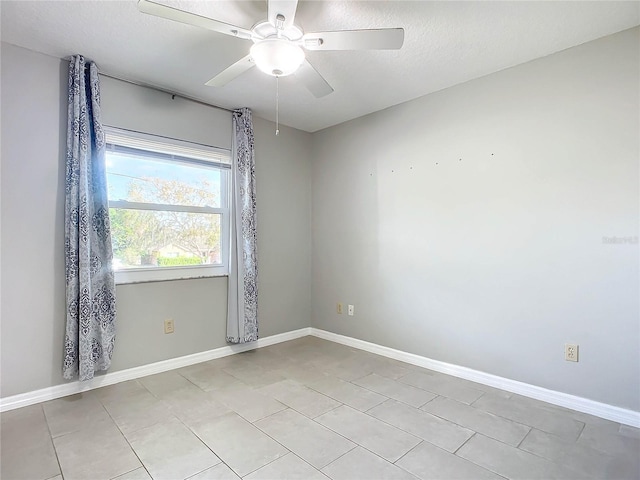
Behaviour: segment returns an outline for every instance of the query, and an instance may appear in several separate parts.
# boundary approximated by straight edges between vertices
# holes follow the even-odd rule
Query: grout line
[[[393,462],[390,462],[394,464],[394,465],[411,452],[427,441],[423,439],[421,439],[423,440],[410,449]],[[400,468],[402,468],[400,466],[396,465],[397,466]]]
[[[354,408],[347,405],[343,403],[341,402],[340,401],[339,405],[332,408],[331,409],[317,415],[313,417],[306,417],[312,420],[314,420],[319,417],[329,413],[336,410],[341,407],[346,406],[350,408]]]
[[[342,437],[348,440],[355,445],[354,446],[354,447],[348,450],[324,466],[319,471],[324,474],[325,473],[321,471],[328,467],[357,448],[361,448],[365,449],[361,445],[345,437]],[[333,432],[335,433],[337,434],[337,432]],[[339,434],[338,434],[338,435],[343,436]]]
[[[516,448],[520,449],[520,447],[524,441],[529,435],[533,430],[533,427],[529,427],[529,431],[527,433],[518,444],[516,447]]]
[[[421,409],[430,402],[419,408],[423,412],[441,419],[447,422],[470,431],[477,433],[510,446],[514,446],[487,434],[474,429],[470,426],[459,423],[452,419],[430,411]],[[534,427],[514,421],[513,420],[499,416],[490,412],[485,411],[471,405],[465,404],[449,397],[440,396],[437,398],[444,398],[461,404],[461,405],[473,408],[480,413],[483,413],[495,417],[499,420],[507,422],[516,425],[521,425],[528,428],[530,430]],[[518,445],[525,439],[523,438]]]
[[[220,462],[205,469],[203,471],[207,470],[216,466],[222,463],[228,467],[233,473],[240,477],[236,472],[236,471],[231,468],[229,464],[228,464],[222,459],[220,455],[215,452],[194,430],[181,419],[174,415],[174,417],[197,438],[200,442],[220,460]],[[224,414],[216,417],[211,417],[211,420],[216,420],[227,414]],[[202,472],[199,472],[187,478],[190,478]]]
[[[454,454],[457,457],[467,461],[478,467],[490,472],[502,478],[508,478],[503,475],[491,469],[479,464],[475,461],[457,454],[457,452],[461,449],[464,444],[462,446],[458,448]],[[477,433],[472,436],[472,437],[476,435],[481,436],[485,436],[479,433]],[[469,438],[465,444],[470,440]],[[487,437],[485,438],[489,438],[491,437]]]
[[[293,452],[290,451],[290,450],[283,446],[287,451],[285,454],[267,462],[267,463],[247,473],[240,478],[245,478],[253,473],[254,473],[263,468],[281,459]],[[232,469],[236,475],[240,476],[237,472]]]
[[[58,453],[55,445],[54,438],[52,435],[51,430],[48,419],[43,407],[44,403],[38,404],[43,417],[44,417],[46,427],[49,434],[49,439],[55,455],[59,470],[60,474],[64,479],[62,468],[60,462]]]
[[[469,406],[474,406],[475,403],[483,397],[484,397],[487,392],[486,391],[482,391],[482,393],[479,397],[469,404]]]
[[[112,421],[114,425],[120,433],[120,434],[127,444],[140,463],[142,469],[143,467],[151,479],[152,478],[150,473],[146,466],[134,448],[131,444],[126,436],[104,404],[102,400],[96,395],[97,399],[109,417]],[[141,468],[137,467],[129,472],[126,472],[120,475],[126,474],[139,468]],[[153,426],[158,423],[157,421]],[[147,428],[146,426],[142,428]]]
[[[355,446],[344,453],[321,468],[324,468],[356,448],[360,447],[367,449],[361,445],[353,440],[334,430],[322,424],[314,419],[308,417],[294,409],[290,407],[287,408],[308,420],[312,422],[317,426],[330,432],[346,440]],[[285,448],[295,454],[295,452],[293,452],[284,445],[279,442],[265,431],[264,429],[257,425],[254,426],[259,429],[265,434],[280,444]],[[313,467],[320,471],[322,470],[315,467]],[[343,404],[339,406],[343,406]]]
[[[351,407],[348,407],[357,412],[367,416],[374,421],[378,421],[399,431],[413,437],[421,442],[425,440],[417,435],[410,432],[396,425],[394,425],[384,420],[378,418],[365,412],[362,412]],[[319,422],[316,422],[321,425],[342,436],[344,435],[339,432],[335,431],[334,429]],[[356,444],[365,448],[367,448],[351,439],[345,436],[347,439]],[[379,456],[381,455],[375,454]]]
[[[478,434],[477,432],[473,431],[473,434],[460,445],[452,454],[456,455],[457,452],[473,438],[477,434]]]
[[[321,470],[312,465],[304,459],[298,455],[294,452],[290,451],[290,455],[291,454],[298,458],[302,461],[308,465],[316,471],[327,478],[330,478],[324,474]],[[327,466],[323,467],[324,468]]]
[[[583,424],[583,426],[575,440],[574,443],[577,443],[580,438],[585,430],[586,428],[586,422],[582,422]]]
[[[433,393],[435,396],[419,406],[420,407],[414,407],[420,410],[422,410],[423,407],[431,402],[435,399],[442,396],[442,395],[434,393],[435,392],[430,392],[428,393]]]

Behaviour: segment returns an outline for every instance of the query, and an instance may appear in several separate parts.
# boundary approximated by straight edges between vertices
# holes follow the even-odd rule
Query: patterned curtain
[[[232,153],[233,158],[232,179],[232,204],[230,264],[228,295],[227,342],[234,343],[244,343],[258,340],[257,303],[258,299],[257,282],[257,247],[256,224],[256,190],[253,128],[251,110],[244,108],[233,112],[233,131],[234,135]]]
[[[67,380],[79,375],[80,380],[92,379],[95,371],[109,369],[114,346],[116,313],[114,276],[111,267],[112,255],[105,164],[105,149],[100,107],[100,93],[97,66],[91,62],[87,64],[81,55],[72,56],[69,69],[67,150],[66,154],[65,217],[66,306],[65,355],[63,365],[63,375]]]

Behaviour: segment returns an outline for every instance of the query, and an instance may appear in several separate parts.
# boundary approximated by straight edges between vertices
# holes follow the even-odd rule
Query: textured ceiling
[[[312,132],[466,81],[638,25],[640,14],[640,2],[484,1],[461,2],[442,1],[300,1],[295,21],[305,32],[380,27],[404,27],[405,43],[400,51],[368,51],[308,52],[307,57],[336,91],[317,100],[292,76],[280,79],[280,122],[290,126]],[[158,87],[227,108],[247,106],[257,115],[269,119],[275,119],[275,79],[253,68],[223,88],[205,87],[204,82],[249,52],[250,42],[143,14],[137,10],[136,1],[4,1],[0,2],[2,41],[61,58],[80,53],[97,62],[103,73]],[[266,17],[266,2],[232,1],[156,1],[247,28]]]

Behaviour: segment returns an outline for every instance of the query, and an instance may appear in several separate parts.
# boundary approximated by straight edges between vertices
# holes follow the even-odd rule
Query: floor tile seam
[[[457,448],[452,452],[450,452],[454,455],[465,445],[473,438],[477,435],[479,435],[479,433],[474,431],[474,433],[468,438]]]
[[[469,405],[478,410],[495,416],[501,419],[505,420],[521,425],[528,427],[533,429],[533,428],[544,431],[546,433],[554,434],[553,433],[545,431],[535,426],[513,418],[505,416],[495,411],[492,411],[478,407],[473,405]]]
[[[397,466],[401,468],[403,468],[396,464],[398,462],[407,455],[414,450],[427,441],[423,439],[421,439],[423,440],[416,445],[403,454],[403,455],[393,462],[390,462]]]
[[[480,432],[475,432],[474,437],[476,436],[485,437],[485,438],[499,443],[510,448],[519,450],[520,451],[526,453],[532,453],[525,450],[521,449],[497,439],[488,436]],[[548,461],[552,461],[551,460],[535,455],[536,457],[541,458]],[[456,454],[462,447],[462,446],[456,450]],[[468,439],[465,443],[466,444],[472,439]]]
[[[146,466],[125,434],[119,426],[115,420],[107,409],[107,414],[111,419],[114,425],[127,444],[134,455],[139,462],[141,467],[144,468],[150,478],[153,478],[151,474]],[[135,470],[140,467],[137,467],[132,470],[124,473],[120,475],[128,473]],[[154,425],[158,423],[154,423]],[[145,428],[147,427],[142,427]],[[140,430],[142,429],[137,429]]]
[[[388,399],[392,399],[389,396],[378,391],[376,391],[366,386],[355,383],[356,381],[366,377],[367,376],[356,379],[348,380],[342,379],[342,380],[351,384],[357,387],[359,387],[376,394],[386,397]]]
[[[552,464],[552,466],[558,466],[562,468],[568,468],[576,473],[574,469],[567,467],[563,464],[539,455],[533,452],[518,448],[501,441],[487,436],[480,433],[477,433],[473,436],[477,435],[485,437],[498,442],[509,447],[514,448],[519,451],[526,454],[531,455],[537,459],[547,463]],[[463,446],[457,449],[455,454],[460,457],[473,462],[473,461],[462,456],[457,453]],[[487,468],[480,465],[477,465],[488,470]],[[498,474],[500,473],[489,470],[494,473]],[[469,438],[465,444],[470,440]]]
[[[525,440],[531,433],[534,429],[533,427],[529,427],[529,430],[521,440],[516,447],[520,449],[521,445],[523,444]]]
[[[298,414],[303,416],[304,418],[329,431],[341,437],[346,440],[350,443],[354,445],[354,447],[349,449],[350,451],[360,445],[356,442],[352,440],[324,425],[318,422],[314,419],[308,417],[290,407],[287,408]],[[292,451],[272,436],[262,428],[258,425],[251,424],[253,425],[270,438],[271,438],[290,452],[293,453]],[[281,410],[283,411],[273,413],[264,419],[268,418],[271,416],[276,415],[287,410]]]
[[[454,424],[458,426],[474,432],[475,433],[479,433],[490,438],[506,443],[505,442],[490,435],[479,431],[467,425],[462,424],[443,416],[436,413],[421,409],[425,406],[424,405],[419,409],[426,413],[430,414],[450,423]],[[500,417],[492,413],[488,412],[479,409],[475,409],[482,413],[485,413],[493,416],[500,420],[517,425],[530,429],[518,443],[518,445],[510,445],[517,448],[521,444],[524,439],[534,427],[517,422],[506,418]]]
[[[251,387],[252,385],[249,384],[239,377],[226,369],[228,367],[223,367],[219,369],[228,375],[232,376],[234,378],[244,384]],[[274,383],[263,385],[260,386],[267,386],[278,382],[272,382]],[[284,376],[281,380],[278,381],[280,381],[284,380]],[[247,366],[250,367],[252,366]]]
[[[254,424],[260,421],[264,420],[274,415],[276,415],[285,411],[288,409],[294,410],[289,407],[286,408],[286,409],[275,412],[262,419],[258,420],[257,419],[255,423],[249,422],[243,418],[243,420],[247,421],[250,425],[257,429],[267,437],[272,440],[276,443],[281,447],[285,449],[287,453],[293,453],[289,448],[284,445],[258,425]],[[279,458],[283,457],[286,453],[283,455],[278,457],[270,462],[268,463],[271,463]],[[237,412],[232,412],[236,415],[241,416],[236,413]],[[243,477],[250,474],[245,474],[247,475],[241,476],[242,477]],[[298,411],[295,412],[300,414]],[[308,419],[312,421],[314,420]],[[197,435],[195,432],[193,433]],[[202,439],[200,440],[204,442]],[[217,453],[216,456],[218,456]],[[309,417],[304,417],[307,418]]]
[[[328,477],[323,470],[327,468],[339,460],[343,457],[352,452],[358,448],[361,448],[378,457],[387,462],[389,461],[384,458],[368,449],[354,441],[352,440],[349,441],[355,445],[347,451],[340,455],[335,459],[330,462],[319,470]]]
[[[423,410],[420,407],[420,411],[433,416],[451,424],[469,431],[473,432],[473,434],[479,433],[495,440],[500,440],[490,436],[490,435],[481,432],[469,426],[458,423],[450,419],[429,411]],[[464,443],[469,440],[470,439],[466,439]],[[505,443],[507,442],[502,442]]]
[[[428,404],[434,401],[435,399],[440,398],[447,398],[449,397],[444,397],[441,395],[436,395],[436,396],[426,402],[419,407],[416,407],[420,409],[421,409]]]
[[[368,387],[354,383],[350,381],[348,381],[354,385],[355,385],[377,394],[387,398],[386,399],[385,401],[392,400],[399,402],[414,408],[420,408],[410,404],[405,401],[392,397],[388,396],[388,394],[382,393],[379,391],[374,390]],[[428,401],[421,405],[427,405]],[[432,392],[427,392],[430,393]],[[385,402],[380,402],[383,403]]]
[[[526,410],[540,413],[544,415],[561,416],[566,419],[582,424],[582,427],[579,434],[573,441],[576,442],[586,427],[586,422],[570,417],[564,417],[561,411],[547,409],[542,406],[530,405],[523,405]],[[549,432],[537,426],[528,424],[499,414],[494,411],[482,410],[494,415],[534,428],[556,436],[553,432]],[[508,403],[517,401],[510,398],[506,399],[507,404]],[[581,413],[574,410],[568,409],[572,412]],[[556,418],[550,420],[556,421]]]
[[[366,415],[371,419],[375,421],[378,421],[388,426],[400,431],[413,437],[420,442],[424,440],[424,439],[399,427],[388,422],[384,420],[378,418],[371,415],[366,412],[362,412],[353,408],[357,412]],[[330,427],[319,422],[315,422],[321,425],[339,434],[339,432],[336,432]],[[354,440],[344,437],[352,442],[362,446]],[[321,415],[315,418],[319,418]],[[314,418],[313,421],[317,421]]]
[[[483,394],[471,403],[470,406],[474,406],[472,407],[477,408],[474,404],[484,397],[488,392],[484,391]]]
[[[94,428],[91,426],[84,426],[81,428],[67,432],[57,435],[52,435],[48,419],[43,407],[43,411],[49,431],[50,435],[53,440],[67,436],[71,434],[77,433],[90,428]],[[115,425],[115,422],[108,411],[100,401],[99,403],[113,424]]]
[[[169,370],[173,371],[182,377],[194,386],[200,390],[205,393],[211,392],[213,390],[206,390],[198,385],[191,379],[186,376],[182,373],[178,371],[179,369]],[[252,387],[250,385],[225,370],[224,371],[224,367],[215,368],[215,369],[224,373],[232,377],[238,381],[249,387]],[[205,361],[201,363],[206,363]],[[158,398],[160,397],[155,396]]]
[[[326,397],[331,400],[335,401],[339,403],[339,405],[335,406],[324,412],[319,414],[314,417],[311,417],[304,413],[298,410],[293,406],[279,399],[268,394],[262,394],[269,398],[275,400],[283,405],[287,408],[291,409],[300,414],[312,420],[317,417],[336,409],[345,404],[327,395],[322,394],[313,390],[311,390]],[[278,413],[277,411],[273,413]]]
[[[323,392],[314,387],[313,384],[307,385],[305,384],[306,387],[316,392],[326,396],[330,398],[343,404],[348,405],[348,404],[337,398],[331,394]],[[368,391],[371,392],[371,391],[345,380],[338,377],[333,377],[341,381],[347,383],[355,387],[358,387]],[[382,403],[386,400],[384,400],[379,403]],[[378,395],[384,396],[382,395],[378,393]],[[373,392],[371,393],[375,393],[377,392]]]
[[[392,465],[395,465],[395,464],[399,459],[403,457],[412,450],[422,443],[423,443],[423,439],[419,439],[417,440],[421,440],[418,444],[413,447],[412,447],[399,458],[395,461],[390,461],[383,457],[379,454],[364,446],[352,441],[354,443],[359,447],[365,450],[386,462]],[[401,467],[396,465],[398,468],[402,468]]]
[[[59,457],[57,449],[55,445],[54,438],[51,432],[51,429],[45,412],[43,407],[43,403],[39,403],[38,405],[45,422],[46,427],[49,434],[49,440],[54,452],[59,471],[59,475],[62,475],[62,468]]]
[[[380,377],[390,380],[397,381],[401,378],[403,378],[411,372],[408,372],[404,374],[397,377],[395,377],[389,376],[384,374],[379,371],[372,369],[368,375],[374,374]],[[359,377],[362,378],[364,377]]]
[[[258,418],[254,420],[251,420],[247,418],[240,413],[236,411],[232,408],[225,404],[222,404],[227,408],[232,412],[235,413],[245,420],[246,421],[253,425],[255,423],[268,417],[272,415],[283,411],[291,407],[288,406],[280,402],[278,402],[283,408],[280,409],[265,416]]]
[[[417,448],[424,443],[426,443],[433,447],[434,447],[449,455],[453,455],[458,458],[469,462],[481,469],[496,475],[500,477],[508,480],[507,478],[489,469],[459,455],[456,455],[457,451],[461,449],[469,440],[475,436],[476,432],[468,439],[459,447],[454,451],[456,452],[451,452],[427,440],[425,440],[411,449],[410,451],[406,453],[393,464],[395,464],[398,462],[412,451]],[[417,477],[418,476],[409,471],[399,465],[397,466],[404,469],[404,470]]]
[[[336,375],[332,375],[340,379],[361,387],[362,388],[368,388],[361,385],[359,385],[355,382],[362,379],[374,374],[374,372],[370,372],[366,374],[355,378],[352,378],[348,380],[341,377],[337,377]],[[386,377],[381,377],[384,378]]]
[[[414,409],[423,414],[427,415],[431,415],[446,422],[469,431],[472,432],[472,435],[479,432],[477,432],[471,428],[460,425],[431,413],[412,406],[398,401],[400,403]],[[387,424],[413,436],[425,441],[429,441],[408,431],[403,428],[393,424],[383,419],[377,417],[368,412],[379,406],[378,404],[377,406],[373,407],[365,412],[360,412],[366,414],[375,419]],[[396,401],[398,400],[390,399]],[[466,442],[468,439],[464,441]]]
[[[231,466],[224,461],[222,457],[211,448],[191,427],[185,423],[180,418],[176,417],[178,421],[190,431],[202,444],[218,458],[219,462],[206,468],[199,472],[192,475],[185,480],[187,480],[190,478],[218,465],[223,464],[227,466],[236,476],[242,478],[242,476],[237,473]]]
[[[395,399],[387,398],[384,401],[367,409],[367,410],[361,412],[363,413],[370,414],[368,415],[373,416],[370,412],[374,409],[381,406],[382,405],[390,400],[394,400]]]
[[[414,385],[407,383],[398,380],[388,379],[389,380],[395,381],[397,383],[401,385],[419,390],[436,396],[436,397],[441,396],[446,396],[442,394],[437,392],[425,389],[425,388]],[[384,378],[388,378],[386,377],[381,377]],[[450,398],[452,397],[448,397],[446,398]],[[424,403],[428,403],[428,401]]]
[[[485,466],[481,465],[472,459],[471,458],[467,458],[463,456],[458,453],[462,448],[462,445],[461,447],[457,449],[455,454],[454,455],[467,461],[478,467],[488,471],[500,477],[507,479],[509,479],[510,478],[492,469]],[[483,436],[485,436],[479,433],[476,433],[476,435]],[[469,438],[465,444],[470,440]]]
[[[350,408],[354,408],[340,402],[337,402],[340,404],[320,414],[313,416],[315,417],[310,417],[294,409],[296,412],[301,414],[313,421],[317,418],[321,416],[331,412],[343,406],[347,406]],[[320,422],[315,422],[318,423]]]
[[[263,468],[283,458],[288,455],[293,455],[316,471],[323,474],[326,478],[326,475],[319,469],[308,462],[291,450],[287,449],[288,453],[271,461],[264,465],[252,471],[241,477],[242,479],[246,478],[250,475]]]
[[[507,479],[508,477],[505,476],[488,468],[460,455],[457,454],[462,448],[465,445],[474,437],[477,435],[483,435],[477,432],[473,432],[475,433],[468,439],[459,447],[451,454],[461,459],[465,460],[482,469],[503,478]],[[440,448],[442,447],[437,447]]]
[[[288,449],[287,448],[287,453],[281,456],[279,456],[269,461],[265,464],[243,475],[239,475],[235,470],[231,469],[236,475],[243,479],[247,477],[253,473],[283,458],[287,455],[289,454],[293,454],[293,452]],[[282,446],[285,448],[287,447]]]
[[[597,453],[611,460],[613,460],[620,457],[603,451],[591,446],[578,444],[575,441],[573,444],[574,447],[582,447],[588,450],[593,450]],[[521,448],[521,446],[525,439],[516,447],[520,450],[530,453],[539,457],[544,458],[550,461],[561,465],[559,461],[549,458],[535,452]],[[527,436],[534,430],[556,438],[561,441],[566,441],[566,440],[558,436],[548,432],[532,427],[530,431]]]
[[[577,443],[579,439],[580,439],[586,428],[586,422],[583,422],[583,426],[575,441],[575,443]]]
[[[441,392],[438,392],[434,390],[430,390],[426,388],[419,386],[402,382],[398,382],[404,385],[418,389],[431,394],[436,395],[436,397],[444,397],[458,402],[470,406],[482,397],[486,392],[476,390],[482,394],[471,403],[467,403],[459,399]],[[428,401],[424,404],[429,403]]]
[[[400,360],[396,360],[395,358],[384,357],[381,355],[376,354],[377,356],[382,358],[386,360],[393,360],[391,361],[402,363],[402,365],[398,365],[398,366],[407,370],[404,374],[399,376],[396,380],[400,380],[400,379],[405,377],[411,373],[413,371],[408,367],[412,367],[416,366],[409,363],[404,362]]]
[[[221,461],[217,463],[204,469],[203,470],[188,477],[184,480],[188,480],[195,476],[200,474],[209,469],[216,467],[220,465],[224,465],[236,475],[240,478],[242,478],[219,456],[213,452],[216,456]]]

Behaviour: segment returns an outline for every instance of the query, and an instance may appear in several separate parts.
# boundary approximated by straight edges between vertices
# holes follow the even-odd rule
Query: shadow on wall
[[[52,319],[54,323],[53,330],[54,334],[51,339],[53,343],[51,363],[54,367],[51,374],[51,385],[61,383],[66,321],[66,293],[65,270],[64,242],[65,232],[65,187],[66,165],[66,145],[68,110],[68,94],[67,89],[69,74],[69,63],[65,61],[60,61],[60,83],[61,87],[60,102],[60,131],[59,136],[58,171],[55,216],[55,228],[53,240],[54,260],[51,283],[54,287],[52,291],[54,296],[53,302],[54,308]]]

